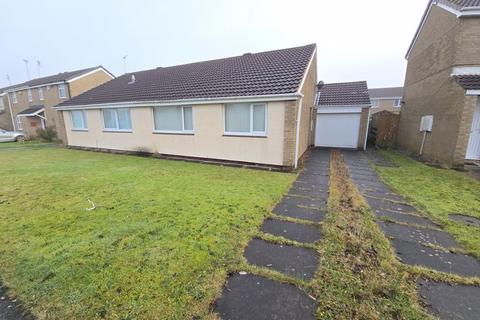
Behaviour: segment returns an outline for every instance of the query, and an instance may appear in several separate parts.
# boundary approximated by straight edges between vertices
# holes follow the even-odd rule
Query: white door
[[[361,113],[338,113],[334,114],[322,113],[317,115],[316,131],[315,142],[315,146],[322,147],[352,148],[356,149],[358,148]]]
[[[470,135],[469,143],[467,149],[466,159],[473,160],[480,160],[480,98],[479,98],[476,109],[474,113],[471,130]]]

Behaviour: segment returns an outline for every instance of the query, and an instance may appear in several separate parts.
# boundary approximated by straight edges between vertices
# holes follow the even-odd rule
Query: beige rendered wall
[[[111,75],[102,70],[98,70],[98,71],[78,79],[69,83],[69,87],[70,95],[72,98],[78,95],[98,86],[113,79]]]
[[[468,140],[466,131],[471,129],[464,123],[471,122],[473,110],[471,99],[465,96],[465,91],[450,77],[454,66],[470,64],[480,64],[480,56],[478,52],[480,41],[478,19],[459,19],[454,15],[434,5],[416,44],[409,55],[405,84],[404,103],[402,107],[397,142],[399,147],[412,153],[418,155],[422,143],[423,135],[419,130],[421,117],[425,115],[434,115],[433,131],[427,134],[423,155],[424,160],[435,162],[448,166],[462,166]]]
[[[86,110],[88,131],[71,131],[71,119],[68,111],[63,111],[68,139],[68,145],[73,146],[111,149],[120,150],[135,151],[146,149],[153,153],[158,153],[184,156],[248,162],[283,166],[283,139],[285,106],[285,102],[271,102],[267,104],[268,120],[267,137],[244,137],[224,136],[224,109],[222,104],[193,106],[194,122],[194,135],[170,134],[157,134],[153,133],[154,124],[152,107],[130,108],[133,133],[119,133],[103,132],[103,126],[101,114],[101,110]]]
[[[400,107],[395,107],[394,104],[394,99],[380,99],[379,102],[379,106],[375,108],[372,107],[371,109],[371,113],[372,115],[376,113],[384,111],[388,111],[397,114],[399,114],[401,109]]]

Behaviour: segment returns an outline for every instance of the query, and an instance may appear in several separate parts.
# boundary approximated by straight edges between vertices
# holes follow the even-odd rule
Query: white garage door
[[[315,145],[319,147],[357,148],[358,148],[358,144],[360,125],[361,113],[322,113],[317,115]]]

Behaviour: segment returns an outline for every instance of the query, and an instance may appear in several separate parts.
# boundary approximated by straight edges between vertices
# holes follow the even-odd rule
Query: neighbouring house
[[[372,105],[371,112],[372,115],[384,111],[388,111],[396,114],[400,113],[403,97],[403,87],[389,87],[387,88],[377,88],[369,89],[369,93]]]
[[[462,167],[466,160],[480,160],[480,0],[438,0],[429,2],[428,6],[406,56],[408,63],[404,94],[404,104],[402,108],[397,141],[398,146],[416,155],[421,155],[424,160],[438,163],[450,167]]]
[[[154,69],[126,74],[56,106],[65,122],[68,146],[74,147],[112,151],[148,152],[167,157],[171,156],[195,159],[207,159],[265,165],[286,169],[298,166],[298,161],[313,142],[312,129],[317,77],[316,44],[299,47],[253,54],[248,53],[241,56]]]
[[[55,128],[59,139],[66,141],[66,137],[63,119],[61,119],[61,115],[52,107],[108,81],[112,80],[115,76],[101,66],[86,69],[68,72],[60,73],[56,75],[34,79],[20,84],[1,89],[0,97],[3,98],[3,112],[0,104],[0,127],[5,126],[5,129],[12,130],[23,131],[28,138],[35,137],[37,129],[44,129],[51,126]]]
[[[367,141],[371,104],[368,89],[367,81],[358,81],[360,82],[337,83],[325,84],[321,81],[318,85],[318,90],[316,102],[315,141],[315,146],[320,147],[332,147],[365,150]]]

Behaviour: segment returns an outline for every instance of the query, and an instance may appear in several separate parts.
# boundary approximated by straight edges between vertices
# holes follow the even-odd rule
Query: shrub
[[[37,135],[40,140],[47,142],[53,142],[57,140],[57,133],[54,127],[50,126],[51,127],[47,127],[44,129],[38,129],[36,132]]]

